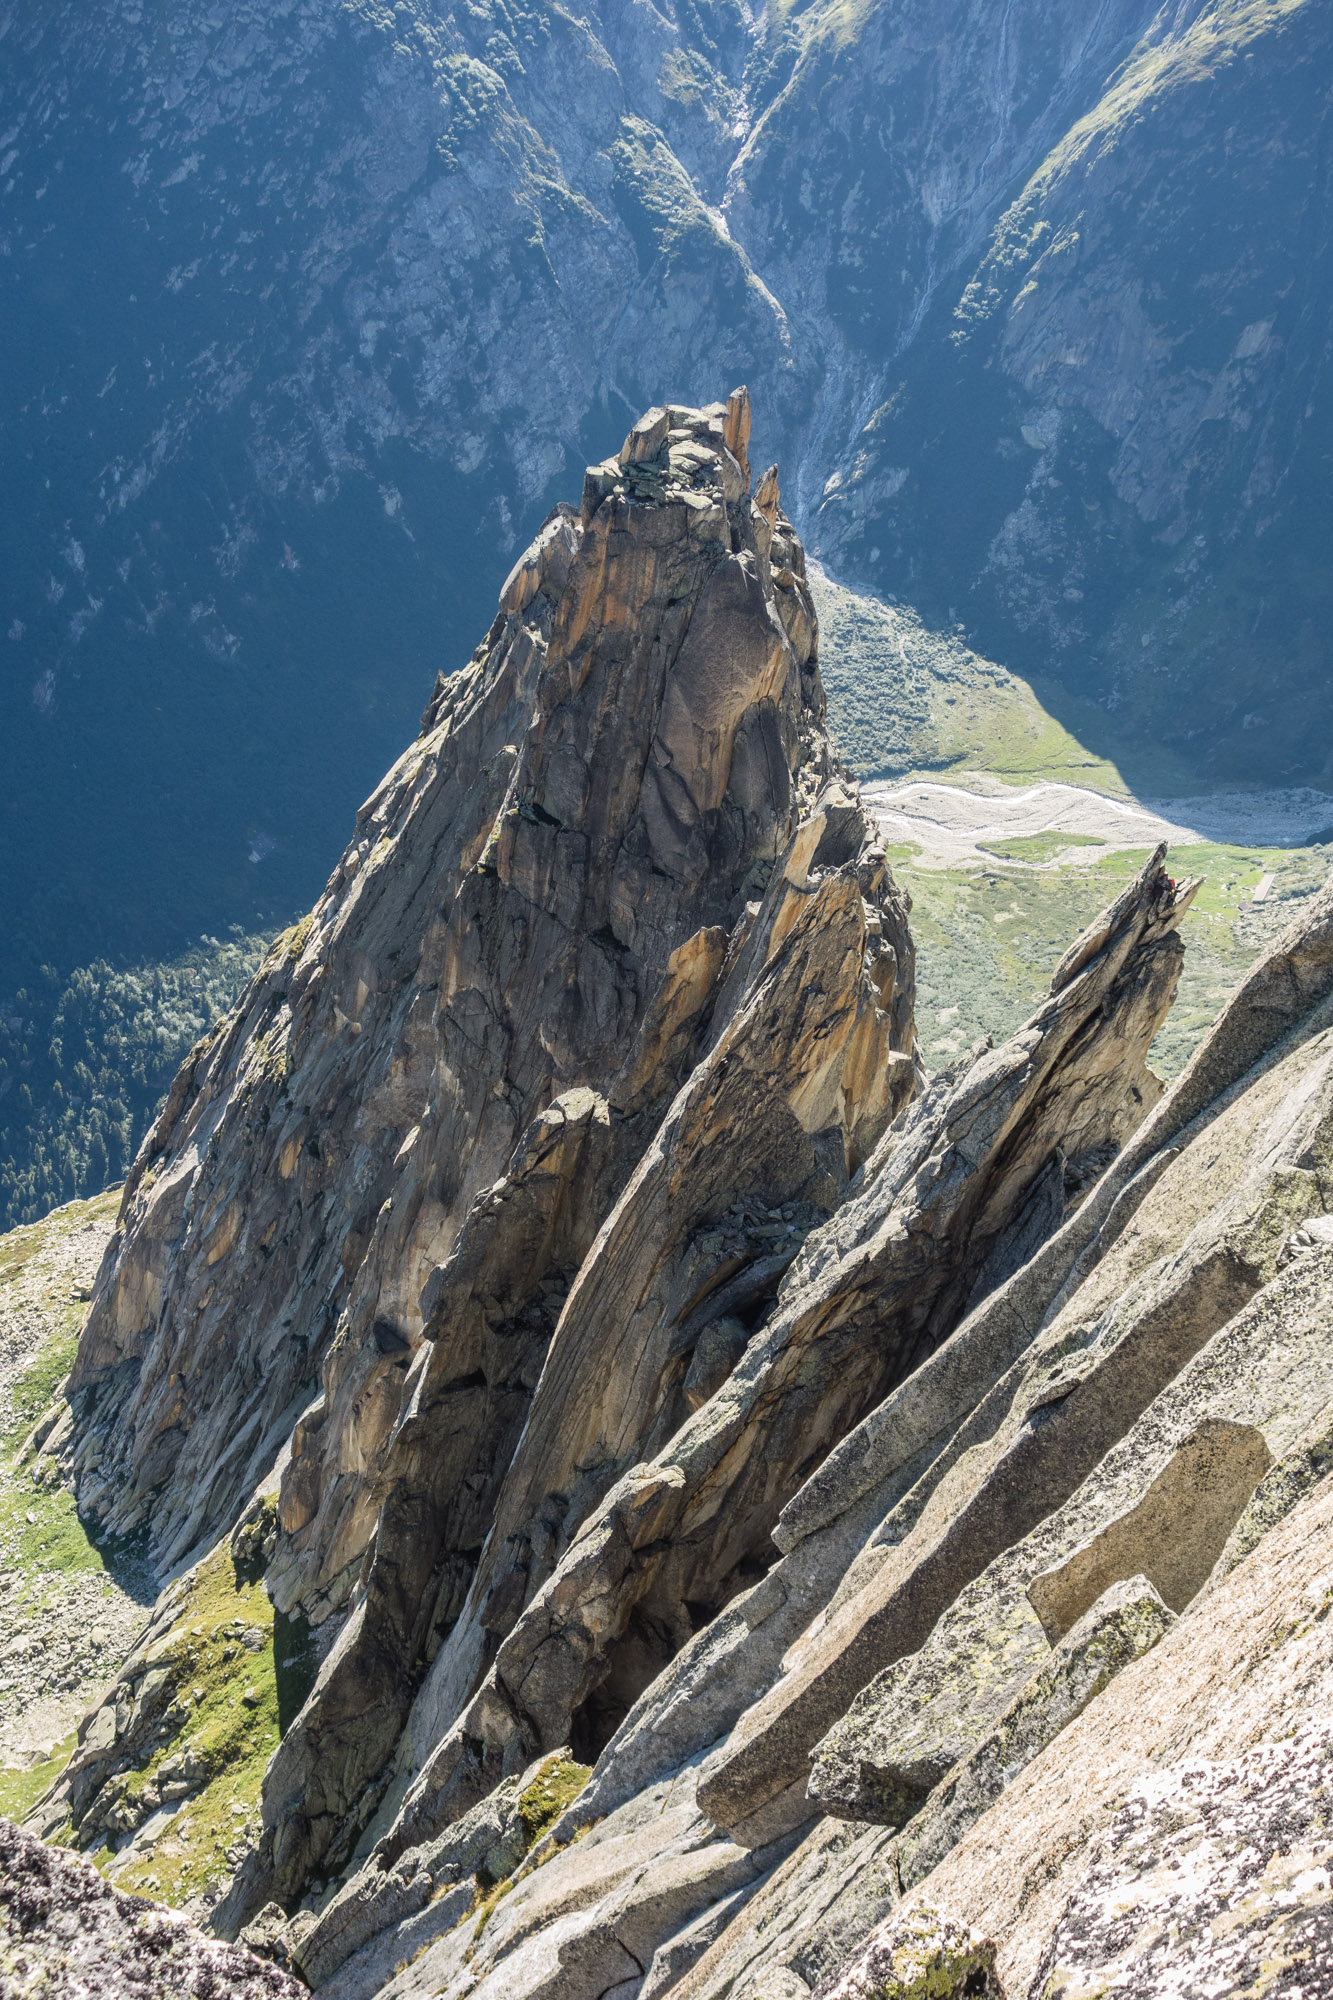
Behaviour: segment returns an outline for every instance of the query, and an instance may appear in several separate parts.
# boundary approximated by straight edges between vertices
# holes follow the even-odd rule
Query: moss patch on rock
[[[564,1751],[557,1751],[543,1761],[534,1777],[518,1796],[512,1833],[487,1856],[487,1864],[476,1876],[476,1898],[464,1921],[475,1923],[470,1950],[474,1948],[498,1902],[527,1874],[561,1850],[553,1846],[524,1866],[527,1857],[583,1790],[592,1774],[591,1767],[578,1763]]]
[[[591,1776],[591,1768],[558,1753],[543,1764],[536,1778],[520,1795],[518,1802],[519,1815],[529,1849],[558,1820],[583,1790]]]

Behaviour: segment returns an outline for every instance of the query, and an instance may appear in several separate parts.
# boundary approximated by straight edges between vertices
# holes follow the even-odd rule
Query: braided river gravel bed
[[[1333,799],[1314,791],[1235,793],[1144,803],[1045,778],[1014,786],[986,772],[968,772],[956,783],[922,777],[865,786],[864,797],[878,816],[891,866],[913,897],[912,925],[918,952],[918,1027],[929,1065],[951,1063],[983,1035],[1007,1036],[1038,1002],[1068,941],[1133,877],[1157,841],[1168,842],[1167,868],[1176,878],[1201,874],[1206,880],[1181,928],[1188,949],[1178,998],[1152,1049],[1153,1067],[1167,1079],[1180,1070],[1242,972],[1323,884],[1333,860]]]

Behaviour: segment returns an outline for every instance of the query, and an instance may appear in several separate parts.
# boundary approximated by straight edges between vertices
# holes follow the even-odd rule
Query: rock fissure
[[[327,2000],[804,2000],[812,1993],[1054,1994],[1123,1947],[1103,1913],[1139,1869],[1144,1774],[1196,1768],[1314,1772],[1322,1751],[1300,1731],[1333,1697],[1327,1603],[1333,1116],[1333,891],[1325,890],[1240,986],[1183,1075],[1164,1093],[1146,1055],[1175,994],[1194,882],[1171,882],[1161,848],[1063,957],[1029,1021],[927,1080],[916,1048],[910,906],[825,731],[816,617],[774,471],[750,494],[747,396],[650,410],[513,567],[484,646],[428,703],[417,742],[374,792],[312,917],[271,953],[227,1028],[191,1056],[127,1186],[65,1401],[25,1447],[39,1480],[73,1477],[88,1516],[143,1535],[170,1584],[35,1816],[136,1880],[214,1812],[249,1716],[270,1733],[206,1913],[214,1929],[288,1961]],[[1302,1920],[1255,1890],[1210,1824],[1219,1881],[1243,1886],[1248,1930],[1306,1967],[1329,1899],[1321,1848],[1288,1842]],[[231,1608],[258,1590],[267,1608],[256,1651]]]

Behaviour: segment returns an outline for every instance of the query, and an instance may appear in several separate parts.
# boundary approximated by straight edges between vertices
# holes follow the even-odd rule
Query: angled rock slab
[[[1193,1145],[1221,1151],[1215,1187],[1192,1230],[1150,1262],[1144,1256],[1162,1245],[1150,1228],[1111,1279],[1115,1249],[1088,1276],[1089,1301],[1077,1291],[1026,1354],[1022,1352],[950,1438],[941,1437],[933,1464],[867,1543],[823,1620],[790,1650],[785,1677],[751,1709],[700,1785],[701,1802],[727,1825],[794,1780],[801,1760],[885,1664],[914,1653],[981,1572],[1062,1509],[1106,1455],[1217,1335],[1272,1283],[1273,1297],[1217,1355],[1214,1414],[1232,1425],[1246,1412],[1245,1369],[1258,1381],[1281,1353],[1302,1378],[1294,1408],[1304,1429],[1325,1399],[1310,1304],[1297,1284],[1286,1319],[1286,1239],[1333,1197],[1320,1166],[1333,1130],[1333,1038],[1326,1029],[1288,1051],[1199,1133]],[[976,1728],[995,1716],[1036,1661],[1041,1630],[1029,1606],[1015,1604],[997,1625],[987,1667],[968,1640],[958,1706]],[[1181,1540],[1182,1582],[1198,1589],[1269,1460],[1262,1454],[1289,1440],[1277,1402],[1268,1405],[1273,1441],[1245,1444],[1231,1513],[1219,1497],[1218,1533],[1210,1536],[1200,1514],[1192,1541]],[[919,1450],[933,1414],[931,1376],[950,1367],[947,1352],[904,1386],[898,1429],[884,1420],[870,1449],[882,1468],[905,1429]],[[1201,1178],[1190,1148],[1168,1164],[1143,1205],[1174,1205],[1176,1184]],[[983,1307],[960,1335],[962,1374],[973,1365]],[[991,1687],[986,1701],[963,1698],[968,1676],[980,1672]],[[1276,1316],[1287,1332],[1266,1357],[1265,1315]],[[1146,1479],[1166,1469],[1159,1445],[1148,1448]],[[982,1632],[986,1622],[978,1599],[964,1621]],[[1149,1530],[1152,1502],[1123,1535]],[[865,1453],[848,1483],[855,1494],[864,1474]],[[1078,1613],[1099,1593],[1089,1580]],[[1122,1577],[1145,1566],[1127,1555]],[[1237,1153],[1237,1132],[1246,1133],[1249,1150]],[[1172,1561],[1168,1531],[1161,1559]],[[1043,1566],[1034,1559],[1024,1584]]]
[[[1265,1535],[1333,1470],[1333,1414],[1324,1411],[1300,1440],[1266,1473],[1235,1525],[1214,1570],[1212,1582],[1219,1582],[1254,1550]]]
[[[1308,1726],[1326,1730],[1333,1693],[1333,1623],[1328,1616],[1333,1544],[1333,1481],[1326,1480],[1291,1511],[1221,1583],[1199,1595],[1157,1646],[1122,1673],[1012,1784],[912,1895],[982,1930],[997,1941],[999,1974],[1007,1992],[1027,1994],[1062,1915],[1086,1880],[1101,1838],[1141,1782],[1197,1760],[1224,1766]],[[1189,1883],[1171,1870],[1177,1890]]]
[[[837,1816],[905,1826],[898,1847],[900,1876],[905,1887],[921,1878],[1014,1778],[1125,1666],[1155,1645],[1173,1621],[1173,1615],[1145,1576],[1115,1582],[1059,1641],[983,1739],[956,1765],[958,1690],[946,1682],[942,1716],[932,1703],[888,1705],[874,1682],[817,1748],[810,1781],[811,1799]],[[895,1737],[893,1714],[904,1715],[904,1731]]]
[[[1303,1051],[1333,1021],[1333,886],[1330,882],[1242,981],[1190,1062],[1083,1201],[1025,1265],[971,1312],[956,1334],[891,1398],[865,1418],[785,1506],[774,1539],[786,1551],[875,1491],[933,1439],[977,1429],[968,1419],[985,1413],[991,1394],[1066,1301],[1081,1296],[1080,1313],[1104,1309],[1129,1283],[1185,1237],[1248,1173],[1266,1122],[1289,1091],[1299,1090],[1311,1063]]]
[[[1019,1772],[1100,1696],[1115,1676],[1158,1643],[1173,1622],[1171,1613],[1144,1577],[1114,1585],[1060,1642],[1049,1661],[1039,1668],[987,1736],[943,1781],[901,1833],[897,1847],[898,1877],[904,1892],[922,1881],[994,1802]]]
[[[1095,1684],[1096,1645],[1069,1680],[1048,1644],[1066,1631],[1054,1614],[1044,1630],[1032,1600],[1081,1606],[1092,1575],[1112,1589],[1149,1559],[1181,1609],[1207,1582],[1218,1555],[1274,1455],[1264,1433],[1280,1448],[1333,1403],[1333,1370],[1323,1333],[1333,1265],[1317,1271],[1289,1266],[1208,1344],[1063,1506],[997,1558],[949,1606],[919,1651],[879,1674],[828,1738],[814,1781],[840,1812],[899,1821],[921,1807],[902,1835],[904,1887],[938,1861],[969,1823],[966,1784],[954,1820],[952,1798],[973,1757],[981,1758],[972,1775],[994,1781],[988,1733],[1007,1734],[1009,1705],[1048,1685],[1054,1716],[1087,1671]],[[1121,1639],[1162,1632],[1160,1619],[1131,1613]],[[1256,1419],[1254,1426],[1234,1422],[1241,1408]]]
[[[1261,1430],[1222,1419],[1209,1419],[1190,1432],[1135,1506],[1109,1523],[1060,1564],[1034,1577],[1026,1593],[1052,1645],[1063,1641],[1116,1582],[1141,1570],[1172,1611],[1182,1611],[1209,1577],[1241,1515],[1273,1461]]]

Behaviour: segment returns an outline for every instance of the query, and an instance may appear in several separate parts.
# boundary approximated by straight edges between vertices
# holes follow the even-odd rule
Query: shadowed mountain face
[[[1111,746],[1164,740],[1197,775],[1324,782],[1327,372],[1327,15],[1316,6],[1021,0],[747,6],[352,1],[108,0],[35,8],[0,0],[0,278],[5,486],[0,502],[0,810],[10,864],[0,984],[98,951],[162,954],[203,925],[274,920],[314,894],[362,797],[412,723],[436,670],[458,667],[508,565],[578,466],[612,448],[642,406],[743,377],[762,389],[763,456],[783,455],[793,519],[838,574],[958,618]]]

